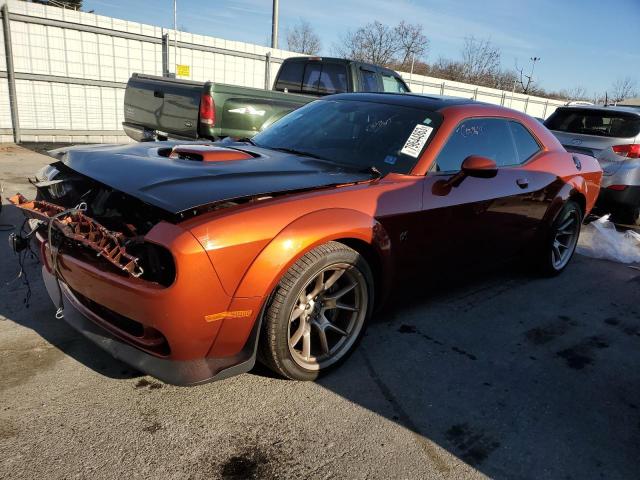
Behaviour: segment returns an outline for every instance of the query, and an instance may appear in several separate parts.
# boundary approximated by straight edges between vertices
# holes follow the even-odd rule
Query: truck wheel
[[[348,357],[361,338],[373,307],[373,279],[371,270],[364,258],[356,251],[340,243],[329,242],[308,252],[293,265],[280,281],[272,301],[266,312],[260,343],[260,358],[270,368],[284,377],[296,380],[313,380]]]
[[[572,200],[568,200],[554,221],[545,240],[542,250],[540,266],[543,274],[550,276],[558,275],[565,269],[574,254],[581,228],[583,218],[583,214],[580,205]]]

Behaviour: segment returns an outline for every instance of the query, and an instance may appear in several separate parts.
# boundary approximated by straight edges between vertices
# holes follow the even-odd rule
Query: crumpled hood
[[[225,161],[218,159],[213,162],[172,158],[166,156],[167,150],[177,145],[189,145],[189,142],[145,142],[122,146],[107,145],[79,146],[56,150],[49,153],[74,171],[174,214],[203,205],[231,199],[315,188],[367,180],[371,178],[369,174],[345,169],[327,162],[261,148],[242,143],[210,144],[215,147],[230,148],[235,147],[256,154],[255,158]],[[195,142],[190,145],[203,143]]]

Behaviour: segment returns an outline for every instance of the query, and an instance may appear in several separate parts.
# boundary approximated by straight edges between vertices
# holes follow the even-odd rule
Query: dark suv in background
[[[606,213],[611,213],[615,222],[627,224],[638,224],[640,215],[640,109],[618,106],[570,106],[558,108],[544,123],[547,128],[551,130],[569,152],[584,153],[593,156],[599,161],[604,173],[598,204],[599,209]]]

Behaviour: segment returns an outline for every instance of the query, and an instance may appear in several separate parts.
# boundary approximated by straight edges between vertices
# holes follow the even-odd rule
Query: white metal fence
[[[165,32],[162,28],[98,15],[14,0],[0,1],[9,17],[2,24],[8,24],[14,72],[10,70],[4,28],[0,39],[0,142],[12,142],[18,134],[22,141],[115,142],[128,141],[121,128],[123,117],[124,87],[132,72],[162,75],[162,37]],[[271,83],[282,60],[297,53],[184,32],[177,32],[178,47],[176,52],[173,46],[173,31],[169,31],[172,38],[168,54],[172,63],[175,57],[178,64],[189,66],[189,74],[180,78],[262,88]],[[473,85],[402,73],[414,92],[460,96],[508,106],[541,117],[547,117],[561,102],[518,94]],[[10,97],[10,84],[15,83],[15,102]],[[15,118],[12,122],[12,104]]]

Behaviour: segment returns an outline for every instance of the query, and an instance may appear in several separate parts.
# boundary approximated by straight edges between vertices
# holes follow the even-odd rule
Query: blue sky
[[[422,24],[431,44],[427,61],[434,61],[441,56],[458,59],[465,36],[489,37],[502,51],[502,63],[505,68],[513,67],[517,58],[521,67],[532,56],[542,57],[536,68],[536,80],[546,89],[570,88],[582,84],[590,94],[605,92],[617,78],[630,76],[636,80],[640,90],[640,46],[638,34],[640,26],[640,0],[454,0],[280,0],[280,43],[285,48],[285,31],[302,18],[309,22],[320,35],[325,55],[346,31],[375,20],[394,25],[401,20]],[[269,42],[271,31],[271,0],[178,0],[178,25],[191,32],[264,45]],[[84,10],[134,21],[169,27],[173,25],[173,0],[84,0]]]

